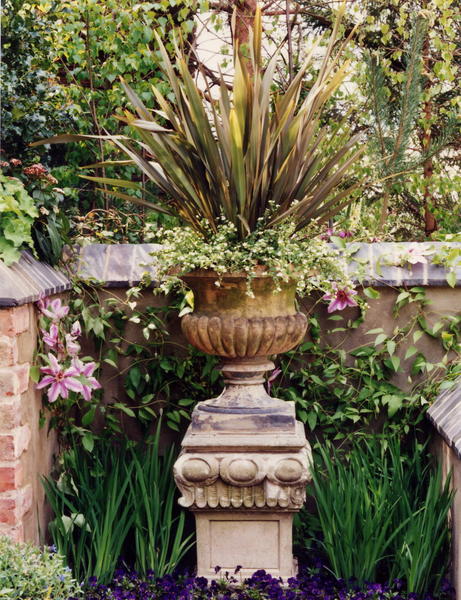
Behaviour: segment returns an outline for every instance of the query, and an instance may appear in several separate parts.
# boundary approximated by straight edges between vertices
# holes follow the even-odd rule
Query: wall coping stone
[[[156,269],[153,264],[153,258],[150,254],[155,251],[160,252],[163,246],[157,244],[119,244],[115,245],[95,244],[89,244],[81,248],[77,268],[77,274],[82,278],[101,283],[106,287],[128,287],[139,284],[143,278],[143,274],[148,273],[152,280],[156,281]],[[359,244],[359,251],[354,255],[354,259],[348,266],[349,274],[353,277],[354,272],[359,268],[359,261],[368,261],[363,281],[364,285],[387,286],[400,286],[404,284],[410,286],[423,286],[448,287],[446,279],[447,272],[444,267],[430,263],[430,256],[427,264],[415,264],[412,269],[402,267],[380,264],[380,260],[398,250],[414,244],[409,242],[399,243],[389,242],[385,243],[365,243]],[[438,249],[447,246],[455,248],[461,248],[461,242],[425,242],[425,244]],[[456,270],[457,281],[456,286],[461,287],[461,263]]]
[[[458,378],[451,387],[443,390],[428,410],[427,416],[438,432],[455,453],[457,458],[461,460],[461,378]]]
[[[5,307],[14,307],[37,301],[41,298],[69,290],[71,286],[69,279],[61,272],[47,264],[39,261],[34,258],[30,252],[24,250],[18,262],[8,267],[0,259],[0,308]]]
[[[80,248],[75,269],[80,278],[111,288],[124,288],[139,284],[146,272],[154,282],[157,276],[157,271],[153,263],[152,252],[161,252],[162,246],[158,244],[89,244]],[[382,259],[403,247],[407,247],[413,244],[409,242],[399,243],[359,243],[359,248],[348,268],[351,277],[360,267],[360,261],[366,261],[365,274],[362,283],[366,285],[383,286],[420,286],[447,287],[446,269],[439,265],[432,264],[429,256],[427,264],[416,264],[411,269],[381,264]],[[66,291],[71,288],[71,283],[65,274],[43,262],[39,262],[26,250],[18,262],[8,267],[0,260],[0,308],[18,306],[36,301],[41,298]],[[446,246],[454,248],[461,248],[461,242],[426,242],[436,249]],[[456,269],[456,287],[461,287],[461,264]]]

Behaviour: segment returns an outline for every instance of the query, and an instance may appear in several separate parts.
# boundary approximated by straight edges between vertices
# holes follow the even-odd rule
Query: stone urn
[[[267,393],[264,374],[275,367],[269,357],[289,350],[302,341],[307,327],[307,318],[295,308],[296,280],[278,285],[264,272],[255,276],[249,283],[244,273],[233,273],[221,276],[211,271],[196,271],[181,277],[194,293],[194,312],[183,317],[182,330],[188,341],[203,352],[221,357],[225,388],[219,397],[200,402],[193,412],[190,426],[182,443],[182,452],[174,467],[175,480],[182,494],[179,503],[195,512],[196,519],[198,576],[216,579],[216,568],[233,573],[238,565],[244,578],[260,568],[284,580],[297,574],[292,552],[292,517],[302,506],[305,499],[305,486],[310,477],[310,449],[301,423],[296,421],[294,403],[273,398]]]

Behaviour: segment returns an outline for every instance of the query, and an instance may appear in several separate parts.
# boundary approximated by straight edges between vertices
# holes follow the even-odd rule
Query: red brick
[[[18,360],[18,354],[17,341],[14,337],[4,336],[0,336],[0,367],[12,366],[16,364]]]
[[[0,405],[2,401],[10,401],[11,396],[16,396],[28,390],[30,381],[29,380],[29,376],[30,366],[28,362],[20,365],[15,365],[9,368],[0,368]]]
[[[29,378],[30,366],[29,362],[15,366],[14,369],[15,375],[17,376],[19,385],[19,392],[22,393],[26,392],[28,389],[30,381]]]
[[[10,525],[15,525],[18,523],[17,510],[17,499],[14,497],[3,497],[5,494],[0,494],[0,523],[4,523]]]
[[[28,424],[18,428],[7,434],[0,434],[0,461],[10,461],[19,458],[29,445],[31,436],[31,432]]]
[[[23,516],[31,509],[32,505],[33,494],[31,484],[18,490],[0,493],[0,523],[11,525],[15,525],[19,524]]]
[[[0,402],[0,432],[7,433],[5,432],[10,432],[21,424],[21,398],[19,395],[10,397],[8,401]]]
[[[4,524],[0,523],[0,536],[5,536],[16,542],[24,542],[25,540],[24,527],[22,523],[20,523],[14,526]]]
[[[0,466],[0,493],[8,491],[16,490],[22,485],[23,479],[23,472],[22,465],[18,462],[12,463],[6,466]]]
[[[12,337],[27,330],[30,325],[30,310],[29,305],[24,305],[20,307],[5,309],[0,309],[0,335]]]

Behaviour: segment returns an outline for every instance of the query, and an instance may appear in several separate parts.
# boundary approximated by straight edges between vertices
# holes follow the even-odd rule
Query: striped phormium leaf
[[[178,49],[174,63],[158,37],[164,72],[175,99],[166,98],[158,89],[154,90],[159,110],[149,110],[126,82],[121,81],[134,112],[125,111],[125,121],[138,134],[132,139],[122,136],[103,136],[123,152],[169,198],[162,207],[152,203],[152,208],[173,213],[205,235],[203,223],[208,222],[207,231],[215,231],[222,217],[236,225],[241,240],[259,227],[272,227],[288,217],[295,219],[298,231],[314,220],[323,221],[329,219],[347,204],[351,195],[363,182],[351,182],[350,170],[365,150],[357,135],[344,139],[341,128],[324,125],[321,119],[325,108],[343,82],[349,68],[349,61],[343,59],[346,42],[338,43],[338,32],[345,7],[343,3],[326,47],[322,47],[320,64],[316,67],[321,39],[316,40],[297,74],[283,93],[274,92],[274,71],[280,54],[276,53],[264,69],[260,63],[262,27],[260,9],[256,14],[249,59],[243,59],[235,51],[232,93],[221,77],[218,98],[210,100],[211,93],[202,93],[190,73],[187,57]],[[306,92],[305,74],[314,70],[317,75]],[[122,188],[125,182],[111,184]],[[121,192],[116,190],[115,195],[122,198]],[[65,141],[58,137],[50,141]]]

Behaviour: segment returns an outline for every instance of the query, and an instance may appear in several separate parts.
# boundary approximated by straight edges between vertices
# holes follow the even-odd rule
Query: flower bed
[[[289,580],[287,586],[283,586],[280,581],[262,571],[258,571],[242,585],[238,573],[231,574],[219,572],[216,577],[223,577],[209,584],[206,579],[193,577],[185,575],[156,578],[152,575],[142,580],[135,572],[128,572],[121,569],[117,571],[113,583],[108,586],[100,585],[93,579],[90,587],[85,596],[85,600],[302,600],[417,600],[417,594],[405,594],[402,580],[396,580],[392,586],[376,583],[367,583],[361,588],[333,578],[320,565],[313,569],[301,569],[299,576]],[[445,582],[437,598],[450,599],[453,595],[453,591],[449,584]],[[424,600],[430,600],[431,596],[426,596]]]

